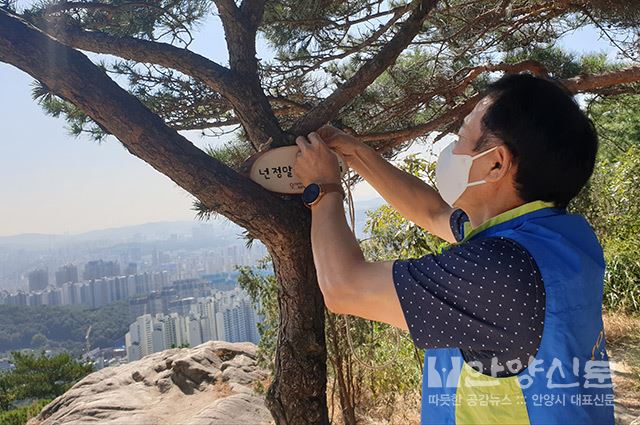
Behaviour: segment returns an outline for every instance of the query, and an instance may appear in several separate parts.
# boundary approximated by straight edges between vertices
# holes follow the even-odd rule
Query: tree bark
[[[276,373],[273,381],[267,392],[266,404],[278,424],[329,424],[326,389],[326,365],[327,357],[324,324],[325,306],[323,297],[318,285],[316,271],[310,246],[310,216],[306,215],[302,219],[292,224],[290,238],[286,244],[267,247],[273,260],[275,273],[279,284],[278,300],[280,311],[279,333],[277,338]]]

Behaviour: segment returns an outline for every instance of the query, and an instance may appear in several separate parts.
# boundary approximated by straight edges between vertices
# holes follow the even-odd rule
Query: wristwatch
[[[302,195],[302,199],[305,205],[309,208],[318,203],[322,196],[327,193],[332,192],[337,192],[341,193],[343,198],[345,197],[344,191],[339,183],[311,183],[305,187]]]

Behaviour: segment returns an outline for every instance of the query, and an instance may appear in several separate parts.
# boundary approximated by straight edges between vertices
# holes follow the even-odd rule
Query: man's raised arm
[[[454,209],[445,202],[436,190],[419,178],[396,167],[371,148],[354,137],[332,126],[323,126],[317,132],[328,146],[342,155],[349,165],[353,169],[361,176],[395,209],[403,216],[429,232],[451,243],[456,241],[451,229],[449,219]]]

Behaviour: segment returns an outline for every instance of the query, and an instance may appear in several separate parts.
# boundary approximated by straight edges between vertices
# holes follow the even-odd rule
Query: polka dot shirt
[[[484,374],[498,376],[510,376],[523,370],[537,351],[541,338],[544,320],[545,294],[541,275],[533,259],[523,246],[505,237],[479,237],[463,243],[446,248],[441,254],[431,254],[418,258],[393,261],[393,280],[409,331],[416,346],[421,349],[451,347],[460,348],[464,359]],[[453,233],[458,240],[462,240],[461,223],[469,218],[460,210],[455,210],[451,220]]]

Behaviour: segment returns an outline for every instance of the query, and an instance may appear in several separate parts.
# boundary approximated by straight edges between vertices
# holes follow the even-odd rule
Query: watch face
[[[305,203],[309,204],[316,200],[320,193],[320,187],[318,184],[314,183],[310,183],[309,185],[305,187],[304,192],[303,190],[302,198]]]

